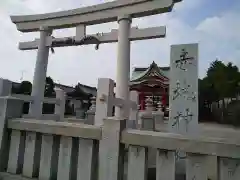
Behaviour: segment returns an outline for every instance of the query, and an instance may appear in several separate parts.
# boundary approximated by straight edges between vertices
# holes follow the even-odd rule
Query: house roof
[[[17,82],[12,82],[12,86],[14,87],[18,87],[21,83]]]
[[[74,89],[74,87],[61,84],[57,83],[55,83],[55,87],[57,87],[61,89],[67,93],[69,93],[73,91]]]
[[[96,87],[86,86],[88,85],[79,84],[80,87],[83,92],[87,94],[93,94],[91,95],[96,96],[97,92],[97,88]],[[55,87],[57,87],[63,90],[67,93],[70,93],[74,91],[74,87],[61,84],[57,83],[55,83]],[[13,83],[13,87],[17,87],[22,83],[16,82],[11,82]]]
[[[144,78],[149,76],[152,73],[154,73],[154,75],[167,80],[169,79],[169,75],[170,67],[158,67],[156,63],[153,61],[150,66],[146,68],[147,67],[138,67],[134,68],[133,73],[132,71],[131,84],[132,84],[141,82]]]

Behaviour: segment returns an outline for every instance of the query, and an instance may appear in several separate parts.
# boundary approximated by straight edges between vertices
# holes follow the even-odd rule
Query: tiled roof
[[[95,96],[96,96],[97,92],[97,88],[96,87],[86,86],[88,85],[79,84],[82,91],[87,94],[91,94]],[[74,87],[60,84],[56,83],[55,82],[55,86],[60,88],[66,92],[67,93],[73,92],[74,91]]]
[[[131,81],[134,81],[141,78],[142,77],[146,74],[147,74],[150,69],[150,68],[154,66],[154,68],[157,67],[155,68],[159,68],[159,72],[164,76],[167,78],[169,78],[169,75],[170,67],[158,67],[156,63],[155,64],[154,60],[150,66],[146,68],[147,67],[138,67],[134,68],[133,73],[132,71]]]
[[[79,84],[83,92],[85,92],[87,94],[93,94],[91,95],[96,96],[97,92],[97,88],[96,87],[86,86],[88,85]],[[55,83],[55,87],[57,87],[63,90],[67,93],[69,93],[74,91],[74,87],[61,84],[57,83]],[[16,82],[11,82],[13,83],[13,87],[16,87],[20,85],[22,83]]]
[[[135,66],[134,71],[145,71],[149,68],[143,67],[136,67]],[[169,71],[170,69],[170,67],[159,67],[160,70],[165,71]]]
[[[57,87],[63,90],[67,93],[71,93],[70,92],[74,91],[74,87],[60,84],[59,83],[55,83],[55,87]]]
[[[21,83],[17,82],[12,82],[12,86],[15,87],[19,86]]]

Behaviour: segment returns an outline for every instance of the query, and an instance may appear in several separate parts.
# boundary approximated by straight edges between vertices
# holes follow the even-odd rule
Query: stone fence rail
[[[156,179],[175,180],[175,152],[180,150],[187,153],[186,170],[187,179],[196,179],[207,180],[208,176],[207,165],[207,156],[217,156],[218,162],[219,180],[233,180],[239,178],[240,139],[236,137],[232,139],[200,137],[194,138],[178,134],[157,132],[140,130],[126,129],[126,120],[118,119],[114,117],[105,118],[103,126],[98,126],[66,122],[44,121],[31,119],[15,118],[7,121],[7,127],[10,138],[7,142],[9,151],[4,155],[8,157],[5,162],[6,168],[0,174],[3,177],[9,177],[8,173],[30,178],[47,179],[82,179],[90,180],[98,177],[101,180],[116,180],[119,175],[130,180],[137,179],[144,180],[147,174],[147,169],[148,149],[156,149]],[[121,161],[127,156],[128,162],[124,173],[124,161]],[[127,147],[128,151],[122,151]],[[121,146],[123,143],[127,146]]]
[[[25,102],[32,102],[30,103],[34,102],[34,97],[29,95],[19,94],[11,94],[11,96],[22,100]],[[52,104],[58,104],[58,106],[61,102],[61,99],[54,98],[44,97],[43,101],[42,101],[43,103]]]

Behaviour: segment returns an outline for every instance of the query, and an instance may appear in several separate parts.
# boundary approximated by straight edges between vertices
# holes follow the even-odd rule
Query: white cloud
[[[177,9],[177,11],[184,12],[188,12],[189,10],[193,10],[200,7],[206,0],[184,0],[180,3],[179,3],[175,6]]]
[[[154,60],[161,66],[166,66],[169,64],[170,44],[189,43],[199,42],[200,50],[200,75],[204,74],[208,64],[218,56],[228,59],[234,59],[236,61],[240,56],[239,49],[235,53],[234,49],[237,42],[232,43],[227,40],[234,40],[239,37],[239,26],[236,25],[237,17],[228,13],[224,14],[220,17],[211,17],[204,20],[196,27],[192,27],[178,17],[172,16],[173,12],[160,15],[144,18],[134,20],[132,26],[147,27],[165,25],[167,26],[167,37],[164,39],[132,42],[131,51],[131,67],[138,66],[148,66]],[[1,25],[0,34],[0,38],[3,43],[0,44],[0,52],[1,56],[0,63],[0,76],[6,78],[16,81],[20,79],[21,73],[24,69],[24,79],[32,80],[36,57],[36,51],[18,51],[17,46],[19,41],[32,40],[40,35],[37,33],[23,34],[17,31],[15,26],[11,22],[9,18],[9,14],[26,14],[41,13],[69,9],[76,8],[82,6],[91,5],[102,2],[98,0],[83,0],[79,1],[71,0],[67,1],[63,0],[27,0],[23,1],[13,0],[5,0],[0,6],[0,19]],[[94,46],[59,48],[55,48],[56,54],[50,54],[48,70],[48,74],[56,81],[70,85],[75,84],[78,82],[90,85],[96,85],[98,77],[102,77],[115,78],[116,71],[117,44],[100,45],[100,50],[95,51]],[[202,1],[198,0],[194,1],[190,0],[184,0],[173,10],[183,12],[198,7]],[[93,33],[98,32],[109,31],[113,28],[117,28],[117,23],[110,23],[94,26],[87,28],[88,33]],[[74,34],[74,29],[68,29],[66,30],[58,30],[54,32],[54,36],[65,36]],[[222,53],[227,45],[230,52]],[[228,32],[228,35],[224,34],[224,32]]]
[[[219,16],[210,17],[201,22],[196,29],[197,30],[201,32],[207,40],[206,43],[208,43],[209,49],[207,50],[210,52],[217,52],[220,59],[226,62],[230,61],[236,63],[240,68],[240,52],[239,54],[240,48],[240,26],[239,22],[238,17],[240,17],[240,13],[238,12],[227,12]],[[212,43],[210,47],[209,43]]]
[[[223,41],[228,40],[234,40],[239,41],[240,39],[240,33],[239,35],[240,30],[240,26],[238,17],[240,17],[240,13],[230,12],[231,13],[226,13],[221,16],[218,16],[210,17],[206,19],[201,23],[198,25],[197,30],[199,30],[209,34],[211,36],[218,39],[220,36]]]

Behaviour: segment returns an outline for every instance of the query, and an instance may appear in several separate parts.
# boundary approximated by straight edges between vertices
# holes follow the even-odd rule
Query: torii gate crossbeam
[[[116,0],[116,1],[104,3],[97,5],[70,10],[51,13],[42,14],[34,15],[12,16],[11,17],[12,22],[16,24],[19,31],[26,32],[39,31],[40,26],[46,26],[52,29],[63,28],[67,28],[74,27],[80,24],[91,25],[110,22],[117,21],[119,15],[128,15],[132,17],[130,18],[135,18],[153,15],[167,12],[171,11],[175,3],[182,1],[183,0]]]
[[[160,38],[164,38],[166,35],[166,28],[165,26],[162,26],[158,27],[153,27],[149,28],[139,29],[135,27],[131,28],[130,33],[130,38],[129,36],[130,41],[142,40]],[[77,36],[71,37],[55,38],[50,36],[47,40],[46,42],[46,46],[51,47],[60,47],[71,46],[75,46],[81,45],[79,44],[77,42]],[[113,29],[111,32],[95,34],[88,35],[90,36],[95,37],[99,40],[100,45],[101,44],[118,42],[118,30]],[[37,49],[40,39],[33,40],[35,41],[21,42],[19,44],[19,49],[22,50],[28,50]],[[82,45],[96,44],[96,42],[95,41],[90,39],[88,42],[87,40],[84,44],[80,44]],[[64,43],[69,39],[76,40],[76,43]],[[82,38],[86,35],[82,34]]]

